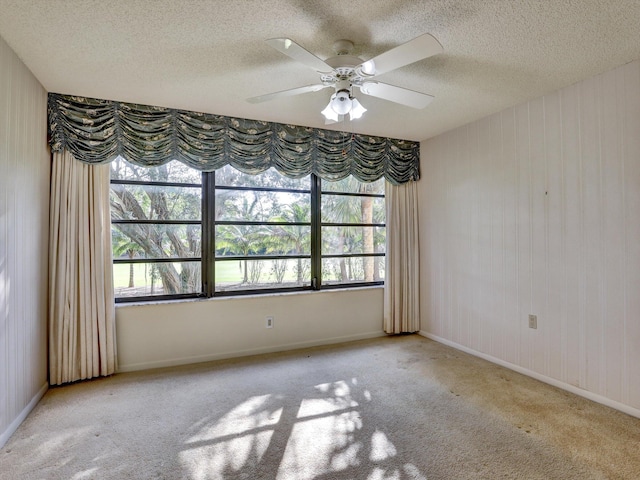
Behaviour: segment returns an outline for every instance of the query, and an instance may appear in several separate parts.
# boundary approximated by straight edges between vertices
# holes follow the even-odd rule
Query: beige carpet
[[[418,336],[402,336],[235,360],[129,374],[52,389],[0,452],[0,479],[374,479],[640,479],[640,420],[546,385]]]

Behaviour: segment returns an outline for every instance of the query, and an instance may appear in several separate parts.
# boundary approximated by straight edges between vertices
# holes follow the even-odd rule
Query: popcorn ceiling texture
[[[206,0],[102,0],[0,0],[0,34],[48,91],[191,110],[217,114],[415,140],[421,140],[640,58],[640,0],[435,0],[427,1],[349,0],[253,0],[230,2]],[[270,48],[263,40],[286,35],[322,59],[333,56],[331,47],[336,40],[346,38],[355,43],[354,53],[365,60],[425,33],[432,33],[442,44],[446,52],[378,77],[381,81],[434,95],[436,100],[421,111],[362,95],[358,98],[369,111],[357,121],[325,126],[320,112],[330,97],[330,89],[256,105],[247,103],[245,98],[319,82],[316,72]]]

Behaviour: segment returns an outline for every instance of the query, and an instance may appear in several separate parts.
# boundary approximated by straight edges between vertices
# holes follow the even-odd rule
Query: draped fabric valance
[[[201,171],[213,171],[228,164],[245,173],[256,174],[273,167],[286,176],[300,178],[313,173],[326,180],[335,181],[351,175],[366,183],[384,177],[393,184],[400,184],[419,179],[419,143],[410,141],[228,117],[218,115],[50,93],[48,99],[50,144],[53,152],[70,151],[77,160],[94,164],[108,163],[119,155],[137,165],[153,167],[175,159]]]

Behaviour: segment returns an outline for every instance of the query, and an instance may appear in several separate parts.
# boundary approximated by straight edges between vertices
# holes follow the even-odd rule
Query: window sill
[[[331,288],[327,288],[320,290],[310,290],[286,292],[280,292],[240,295],[219,296],[207,298],[200,297],[192,298],[167,299],[159,300],[151,300],[115,303],[116,309],[125,307],[183,303],[216,301],[224,301],[248,299],[253,299],[269,297],[294,296],[303,295],[315,295],[339,292],[347,292],[360,291],[370,289],[383,289],[385,285],[366,285],[366,286]]]

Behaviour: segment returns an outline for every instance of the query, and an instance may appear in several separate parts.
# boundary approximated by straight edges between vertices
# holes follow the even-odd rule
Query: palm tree
[[[250,225],[238,225],[233,224],[229,225],[221,225],[218,229],[216,237],[216,250],[222,252],[222,255],[235,255],[247,257],[258,252],[259,249],[255,247],[260,245],[263,239],[268,235],[268,231],[264,227],[257,228]],[[248,264],[247,258],[242,260],[243,270],[243,278],[242,283],[249,283]]]
[[[353,197],[338,195],[326,195],[323,199],[324,201],[323,206],[328,216],[325,220],[329,222],[342,223],[360,223],[361,215],[361,211],[357,197]],[[337,254],[345,253],[345,246],[356,237],[358,232],[356,227],[345,226],[341,227],[337,227],[337,234],[334,247]],[[351,277],[345,258],[339,258],[340,274],[340,281],[349,281]],[[350,177],[348,177],[350,182],[357,182]],[[347,191],[351,191],[350,187],[346,186]]]
[[[386,228],[376,228],[374,230],[374,249],[375,253],[384,253],[386,244]],[[386,223],[386,210],[384,202],[374,202],[373,213],[373,223]],[[381,279],[380,266],[385,260],[381,257],[374,257],[374,281],[380,281]]]
[[[310,215],[310,205],[307,201],[303,203],[293,203],[284,206],[280,214],[271,218],[270,221],[279,222],[289,222],[293,225],[279,225],[272,228],[273,235],[270,239],[268,250],[271,253],[282,254],[304,254],[310,252],[310,227],[307,225],[295,225],[292,223],[309,223]],[[306,272],[301,258],[297,258],[297,283],[302,286]]]
[[[132,240],[117,228],[113,232],[112,238],[113,246],[113,254],[114,258],[120,257],[126,254],[129,259],[135,258],[136,254],[144,251],[138,243]],[[129,263],[129,277],[128,288],[134,288],[134,263]]]
[[[223,255],[227,254],[247,257],[251,254],[259,253],[264,247],[264,240],[269,234],[269,230],[263,226],[236,224],[225,224],[219,226],[216,235],[216,250],[221,251]],[[247,221],[256,220],[254,212],[258,203],[258,196],[253,191],[253,198],[250,202],[247,196],[242,196],[240,201],[231,202],[238,198],[231,198],[225,204],[226,208],[230,211],[232,216]],[[243,261],[243,278],[242,283],[249,283],[248,261],[245,257]]]
[[[360,197],[361,222],[367,224],[373,223],[373,197]],[[374,232],[372,227],[363,227],[363,253],[374,253]],[[375,257],[363,257],[364,269],[364,281],[374,281],[374,263]],[[359,193],[370,193],[373,191],[371,184],[361,183]]]
[[[338,195],[327,195],[323,197],[330,203],[326,210],[330,216],[329,221],[339,223],[368,224],[374,223],[374,198],[369,196],[353,197]],[[344,253],[345,244],[355,245],[361,241],[362,253],[375,253],[374,229],[370,227],[339,227],[337,241],[335,248],[338,253]],[[341,181],[339,185],[334,191],[353,192],[364,194],[378,193],[383,183],[364,183],[351,176]],[[375,262],[375,257],[363,257],[364,281],[372,281],[377,278]],[[340,261],[340,273],[342,281],[350,280],[352,276],[347,267],[347,263],[343,257]],[[375,212],[377,217],[381,212]],[[357,235],[362,231],[362,236]],[[377,223],[381,219],[376,219]]]

